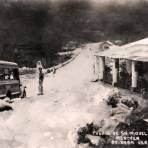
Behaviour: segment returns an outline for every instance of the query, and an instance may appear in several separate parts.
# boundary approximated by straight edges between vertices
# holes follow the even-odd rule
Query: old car
[[[1,61],[0,59],[0,98],[10,97],[8,98],[12,99],[10,98],[16,97],[20,95],[20,82],[19,73],[18,64],[16,63],[5,61]]]

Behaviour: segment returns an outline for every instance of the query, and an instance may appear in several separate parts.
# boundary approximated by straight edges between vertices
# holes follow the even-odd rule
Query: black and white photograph
[[[0,0],[0,148],[148,148],[148,0]]]

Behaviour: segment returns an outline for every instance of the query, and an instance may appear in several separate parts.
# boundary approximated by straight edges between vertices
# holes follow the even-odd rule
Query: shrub
[[[116,93],[108,97],[107,104],[112,106],[113,108],[117,107],[117,105],[119,102],[120,94],[118,93]]]

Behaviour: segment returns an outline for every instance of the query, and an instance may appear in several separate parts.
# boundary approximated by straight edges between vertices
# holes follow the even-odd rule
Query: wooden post
[[[103,80],[104,71],[105,67],[105,57],[99,57],[99,80]]]
[[[137,88],[137,83],[138,73],[137,73],[135,68],[136,62],[137,61],[132,61],[132,84],[131,88],[132,86],[132,91],[135,91],[136,86]]]
[[[99,72],[98,67],[99,67],[98,64],[98,60],[96,54],[94,57],[94,73],[96,81],[98,78],[98,70]]]
[[[118,82],[119,68],[119,59],[113,59],[113,63],[112,76],[113,79],[112,84],[113,86],[117,86]]]
[[[130,75],[132,72],[132,61],[130,60],[126,60],[127,71]]]

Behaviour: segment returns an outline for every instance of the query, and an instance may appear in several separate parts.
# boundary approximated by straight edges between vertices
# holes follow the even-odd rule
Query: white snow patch
[[[93,77],[93,56],[88,49],[82,50],[78,57],[73,61],[67,65],[57,70],[56,75],[48,74],[44,81],[44,91],[45,95],[41,96],[37,96],[37,85],[38,83],[35,77],[30,78],[24,77],[23,81],[27,88],[27,98],[20,101],[16,101],[13,106],[14,110],[12,114],[7,118],[2,120],[2,126],[0,123],[0,128],[3,129],[1,133],[0,131],[0,147],[7,148],[44,148],[48,147],[53,148],[72,148],[76,146],[76,131],[80,126],[93,121],[98,121],[105,117],[108,117],[109,115],[107,108],[103,102],[101,107],[99,104],[103,101],[101,100],[106,97],[110,91],[110,89],[98,84],[90,82]],[[7,140],[9,140],[10,145],[2,145],[2,143],[8,143]],[[11,140],[13,136],[15,142],[14,144]],[[1,137],[1,136],[5,135],[2,139]],[[97,96],[93,95],[97,94]]]

